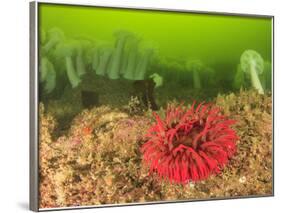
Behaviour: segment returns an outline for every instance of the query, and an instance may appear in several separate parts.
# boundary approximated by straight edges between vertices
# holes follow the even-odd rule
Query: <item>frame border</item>
[[[29,209],[33,211],[39,211],[39,157],[38,159],[39,152],[38,145],[39,141],[38,135],[39,137],[38,120],[38,103],[39,105],[38,98],[38,2],[30,2],[29,14],[30,16],[29,25],[30,35],[29,39],[30,43],[30,80],[29,84],[30,88],[30,118],[29,123],[30,127],[29,158],[30,159],[29,166],[29,176],[30,174],[29,181],[30,181],[29,186]]]

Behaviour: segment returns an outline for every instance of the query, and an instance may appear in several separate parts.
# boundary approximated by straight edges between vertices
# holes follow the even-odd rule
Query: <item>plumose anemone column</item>
[[[56,85],[56,73],[53,65],[50,61],[48,64],[49,70],[47,76],[46,83],[44,89],[47,93],[50,93],[55,89]]]
[[[200,72],[203,68],[204,67],[202,62],[199,60],[189,60],[191,61],[187,61],[186,66],[187,70],[192,71],[193,76],[193,80],[194,88],[197,89],[201,89],[201,85]]]
[[[267,61],[265,61],[264,64],[264,70],[260,77],[262,86],[264,90],[266,90],[270,91],[271,89],[271,85],[272,77],[271,79],[272,73],[272,67],[271,62]]]
[[[39,68],[40,78],[40,82],[44,82],[46,79],[48,71],[48,63],[49,59],[48,61],[47,57],[42,57],[40,60]]]
[[[64,68],[65,66],[67,76],[70,83],[72,87],[73,88],[77,87],[80,84],[81,80],[78,75],[75,68],[75,64],[73,61],[73,57],[74,59],[76,55],[77,57],[77,50],[78,44],[77,40],[67,40],[58,44],[55,50],[55,56],[59,58],[61,58],[64,63]]]
[[[43,57],[40,61],[39,72],[40,70],[40,82],[44,83],[44,90],[47,94],[52,92],[55,89],[56,85],[56,73],[53,64],[49,61],[47,57]]]
[[[252,87],[256,89],[257,90],[259,94],[264,94],[264,90],[261,83],[258,75],[263,73],[264,67],[264,63],[263,59],[260,54],[253,50],[247,50],[243,52],[240,59],[241,69],[246,73],[250,75]]]
[[[100,56],[100,47],[95,47],[94,49],[92,63],[92,68],[95,72],[97,69],[99,64]]]
[[[77,87],[80,84],[81,80],[76,72],[74,64],[72,58],[75,54],[76,46],[75,42],[71,41],[69,42],[65,42],[61,47],[62,50],[61,51],[65,59],[65,63],[67,75],[72,87],[73,88]]]
[[[67,75],[70,82],[72,86],[72,88],[74,88],[78,86],[80,84],[81,80],[77,75],[73,64],[71,56],[67,56],[65,57],[66,67]]]
[[[126,79],[131,80],[135,80],[135,71],[137,66],[139,55],[138,51],[139,39],[135,38],[132,38],[129,44],[128,53],[128,57],[127,64],[126,64],[123,77]]]
[[[114,50],[112,54],[111,63],[111,64],[107,73],[108,77],[111,79],[117,79],[120,77],[120,73],[121,69],[122,58],[124,54],[124,50],[126,42],[128,37],[131,36],[130,33],[129,33],[125,31],[119,31],[115,33],[116,41],[115,49]]]
[[[108,68],[109,68],[112,55],[113,51],[113,48],[108,46],[106,46],[99,49],[100,56],[99,57],[98,65],[96,70],[96,74],[104,76],[106,73]]]
[[[150,58],[153,53],[153,50],[151,49],[145,49],[143,53],[139,58],[135,73],[135,75],[134,79],[137,80],[141,80],[145,79],[145,75],[148,67]]]
[[[239,89],[244,85],[244,72],[241,68],[241,66],[240,63],[237,67],[236,74],[235,72],[234,80],[232,84],[233,88],[238,90]]]
[[[83,57],[83,51],[82,47],[78,47],[77,51],[76,60],[76,67],[77,73],[79,77],[83,76],[86,72],[85,65]]]

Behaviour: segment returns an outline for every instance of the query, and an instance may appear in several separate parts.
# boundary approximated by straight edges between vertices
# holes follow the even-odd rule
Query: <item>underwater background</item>
[[[272,195],[272,19],[268,17],[240,16],[183,12],[161,11],[77,6],[39,3],[39,64],[40,182],[40,208],[171,200],[180,200],[263,195]],[[195,100],[197,104],[210,102],[219,107],[225,118],[221,117],[227,126],[233,123],[233,128],[225,131],[230,134],[226,143],[234,150],[228,150],[228,157],[218,158],[217,162],[222,161],[220,167],[221,172],[197,173],[191,172],[190,180],[183,180],[182,174],[178,176],[167,174],[166,179],[159,179],[159,166],[150,173],[147,165],[142,161],[150,155],[142,148],[148,141],[148,127],[153,133],[155,121],[161,124],[155,112],[163,119],[175,110],[175,114],[181,116],[184,111],[193,112],[191,105]],[[190,136],[192,138],[201,131],[201,123],[207,122],[207,117],[218,112],[205,108],[209,114],[204,115]],[[190,146],[185,134],[183,139],[175,142]],[[174,128],[175,123],[167,124],[167,128]],[[199,106],[198,111],[203,111]]]
[[[272,23],[270,18],[220,15],[214,14],[194,14],[196,13],[158,11],[123,9],[100,8],[57,5],[43,5],[40,6],[40,26],[46,30],[56,27],[61,28],[67,37],[86,36],[102,40],[113,40],[113,32],[120,29],[124,29],[138,34],[142,36],[144,40],[152,40],[159,49],[160,54],[166,57],[179,58],[186,59],[190,57],[198,57],[210,65],[231,63],[231,65],[239,63],[239,59],[242,53],[246,49],[253,49],[259,52],[265,60],[271,61],[271,42]]]
[[[48,56],[55,70],[60,70],[55,77],[44,74],[53,80],[41,79],[42,82],[52,87],[46,90],[49,94],[53,89],[57,88],[56,94],[65,88],[61,85],[67,86],[67,81],[72,82],[72,88],[76,86],[75,75],[66,79],[67,67],[63,64],[66,48],[74,49],[71,58],[75,57],[74,51],[80,48],[83,66],[87,66],[87,73],[95,73],[100,76],[106,74],[96,70],[94,53],[96,49],[103,49],[99,57],[109,48],[113,48],[120,40],[120,34],[131,34],[138,43],[133,48],[132,44],[125,44],[130,47],[122,47],[136,50],[134,54],[147,55],[149,61],[145,65],[144,72],[137,76],[126,75],[121,71],[106,77],[113,80],[120,79],[135,80],[154,79],[162,82],[155,83],[162,86],[155,93],[163,90],[162,94],[172,90],[201,87],[209,92],[215,88],[214,94],[227,91],[238,90],[242,87],[251,87],[249,75],[239,71],[240,59],[243,52],[247,50],[253,50],[261,56],[264,64],[264,72],[259,73],[264,90],[271,90],[271,58],[272,28],[271,19],[263,17],[229,16],[214,14],[204,14],[124,9],[105,8],[64,5],[41,4],[39,10],[39,20],[41,44],[49,40],[49,45],[57,39],[61,41],[66,41],[66,45],[61,48],[54,47],[48,52],[41,48],[41,57]],[[133,61],[133,56],[127,59],[126,54],[131,54],[130,50],[124,50],[123,57],[118,55],[120,62],[115,62],[115,66],[122,66],[129,60]],[[193,75],[196,68],[201,75]],[[177,98],[181,92],[170,95]],[[110,80],[109,84],[119,84]],[[135,63],[142,63],[139,58]],[[159,100],[162,104],[167,100]],[[135,56],[141,58],[146,56]]]

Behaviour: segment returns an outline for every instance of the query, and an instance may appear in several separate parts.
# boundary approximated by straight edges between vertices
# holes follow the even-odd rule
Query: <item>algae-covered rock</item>
[[[236,196],[247,195],[261,195],[272,194],[272,98],[270,94],[266,95],[259,95],[255,90],[247,91],[242,90],[237,94],[230,94],[226,96],[219,96],[216,101],[218,105],[220,105],[226,114],[227,114],[237,121],[236,126],[235,127],[240,138],[238,142],[238,148],[236,157],[232,161],[232,167],[226,171],[227,177],[226,177],[228,184],[227,188]]]
[[[221,95],[214,99],[213,103],[219,106],[224,114],[236,121],[235,128],[239,137],[237,144],[237,152],[220,175],[212,175],[207,180],[184,185],[172,184],[167,181],[159,179],[154,173],[149,173],[149,169],[143,165],[140,148],[146,139],[146,132],[151,123],[151,111],[143,112],[136,115],[130,113],[122,108],[111,108],[107,106],[102,106],[84,110],[74,117],[67,132],[57,138],[53,137],[56,123],[53,117],[44,112],[43,105],[40,106],[40,153],[40,191],[41,197],[40,208],[80,205],[89,205],[174,200],[182,200],[261,195],[272,195],[272,102],[271,94],[260,95],[254,90]]]

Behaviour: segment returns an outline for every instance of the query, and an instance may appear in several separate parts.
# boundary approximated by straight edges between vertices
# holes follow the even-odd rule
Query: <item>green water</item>
[[[69,39],[76,38],[89,38],[95,40],[112,42],[114,44],[115,40],[113,33],[119,30],[123,30],[131,32],[140,37],[144,41],[148,41],[153,47],[158,58],[164,58],[166,62],[170,60],[181,64],[178,70],[172,66],[156,66],[152,58],[151,65],[147,68],[146,79],[153,73],[156,73],[163,77],[164,82],[160,87],[155,89],[159,102],[164,103],[167,99],[163,96],[173,98],[184,99],[185,92],[172,93],[171,91],[179,90],[186,87],[183,91],[194,90],[194,75],[186,69],[185,62],[192,59],[200,60],[204,65],[204,69],[210,68],[212,71],[212,75],[203,72],[200,74],[202,91],[217,88],[215,93],[238,90],[240,87],[240,83],[234,87],[233,85],[241,55],[246,50],[251,49],[256,51],[270,66],[272,55],[272,18],[221,15],[155,11],[90,7],[47,4],[40,4],[39,9],[39,28],[47,32],[55,27],[62,30],[65,37]],[[58,77],[66,75],[60,70],[67,69],[57,62],[53,55],[48,58],[53,64],[56,71],[56,88],[62,85],[67,85],[67,77]],[[108,79],[108,84],[113,84],[112,88],[125,87],[118,92],[122,94],[129,89],[124,86],[121,75],[120,79],[116,81]],[[243,87],[252,88],[250,77],[243,74]],[[88,80],[92,78],[100,79],[100,77],[89,76],[86,81],[83,79],[81,84],[99,84],[103,86],[100,81],[92,83]],[[269,82],[267,86],[267,90],[271,90],[271,67],[266,81]],[[100,94],[104,91],[93,87],[92,90],[97,90]],[[91,64],[88,64],[85,69],[91,69]],[[113,93],[118,90],[112,89]],[[242,82],[240,78],[238,82]]]
[[[53,27],[58,27],[62,29],[67,36],[80,35],[92,36],[102,40],[112,39],[112,33],[116,30],[121,29],[125,29],[142,35],[144,39],[152,40],[158,45],[160,53],[169,57],[179,57],[184,58],[193,57],[197,57],[209,63],[224,62],[238,62],[241,53],[246,49],[253,49],[257,51],[267,60],[271,60],[271,33],[272,29],[271,19],[265,18],[246,17],[198,14],[167,12],[119,9],[69,6],[51,5],[41,5],[40,10],[40,15],[41,19],[40,26],[47,30]]]

